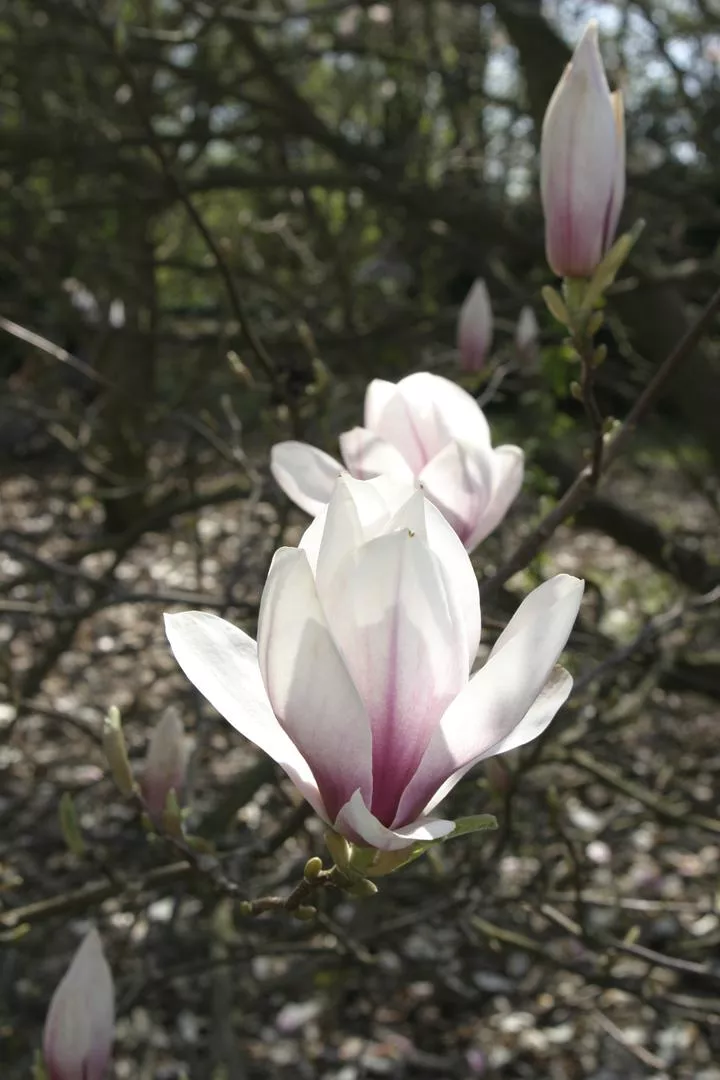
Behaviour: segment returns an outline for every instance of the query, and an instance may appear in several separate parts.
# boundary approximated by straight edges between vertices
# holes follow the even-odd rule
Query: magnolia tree
[[[623,425],[602,415],[594,396],[594,376],[605,355],[593,340],[602,323],[606,294],[632,247],[638,228],[614,241],[625,188],[622,98],[608,87],[598,46],[597,27],[589,24],[547,108],[541,136],[541,185],[548,264],[562,285],[545,287],[543,298],[552,315],[566,328],[578,373],[572,391],[585,407],[593,440],[590,460],[567,493],[489,580],[482,576],[482,543],[511,510],[523,484],[523,448],[493,444],[491,429],[475,395],[492,344],[492,309],[486,285],[476,281],[460,313],[457,333],[459,364],[467,385],[421,370],[394,382],[375,379],[367,385],[362,426],[338,433],[339,459],[305,442],[287,441],[273,445],[268,466],[283,492],[311,518],[297,546],[277,549],[262,592],[256,640],[234,624],[201,610],[166,615],[168,645],[184,674],[222,718],[281,767],[324,826],[326,850],[311,856],[296,887],[286,896],[250,896],[241,883],[225,880],[206,842],[188,833],[183,806],[189,748],[178,716],[165,716],[151,735],[143,773],[136,777],[128,759],[119,712],[109,709],[103,747],[121,794],[135,803],[148,831],[163,837],[238,901],[238,910],[249,917],[272,909],[313,920],[324,890],[339,890],[360,901],[376,893],[379,881],[440,844],[498,824],[479,804],[474,816],[455,819],[444,813],[443,802],[458,782],[479,763],[516,749],[542,735],[572,691],[573,678],[560,664],[581,604],[584,582],[564,573],[549,578],[525,597],[481,664],[477,664],[483,599],[538,554],[549,537],[593,489],[652,399],[652,385]],[[90,930],[51,1000],[36,1074],[54,1080],[102,1080],[110,1062],[114,1022],[113,980],[97,933]],[[532,307],[525,307],[515,332],[516,363],[533,367],[539,354],[538,324]],[[82,852],[82,836],[70,802],[63,807],[63,826],[69,846]]]

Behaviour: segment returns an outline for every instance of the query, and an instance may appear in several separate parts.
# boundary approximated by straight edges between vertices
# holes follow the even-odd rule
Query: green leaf
[[[457,819],[454,831],[439,842],[445,842],[456,837],[473,833],[479,831],[485,831],[497,829],[497,820],[494,815],[488,814],[480,814]]]

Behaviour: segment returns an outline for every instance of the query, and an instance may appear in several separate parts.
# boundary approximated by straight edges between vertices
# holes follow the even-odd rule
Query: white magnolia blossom
[[[490,756],[519,747],[542,732],[570,693],[572,677],[555,665],[573,627],[584,585],[574,577],[559,574],[529,594],[496,642],[484,666],[470,675],[480,636],[479,591],[469,557],[443,516],[417,490],[399,504],[397,485],[386,478],[365,482],[342,478],[326,507],[305,532],[298,549],[282,548],[275,554],[261,601],[257,644],[244,632],[211,613],[188,612],[166,616],[166,633],[179,666],[208,701],[240,732],[278,762],[325,823],[353,842],[389,852],[452,833],[454,822],[434,816],[433,809],[472,766]]]
[[[625,192],[625,144],[623,102],[620,92],[610,93],[599,49],[597,21],[592,20],[588,25],[552,96],[544,118],[541,141],[541,193],[545,218],[546,253],[550,267],[559,277],[590,278],[614,240]]]
[[[52,998],[45,1023],[43,1042],[43,1058],[50,1080],[103,1080],[110,1059],[114,1032],[114,992],[112,976],[103,951],[100,938],[96,930],[92,929],[82,942]]]
[[[309,514],[315,515],[327,504],[339,477],[347,472],[358,480],[386,476],[406,485],[406,495],[417,485],[444,515],[470,552],[499,525],[521,489],[524,470],[524,457],[521,448],[507,444],[493,449],[488,422],[474,398],[450,380],[421,371],[394,383],[377,378],[367,386],[364,409],[364,425],[341,434],[339,444],[344,466],[324,451],[305,443],[290,441],[277,444],[271,450],[271,472],[284,493]]]

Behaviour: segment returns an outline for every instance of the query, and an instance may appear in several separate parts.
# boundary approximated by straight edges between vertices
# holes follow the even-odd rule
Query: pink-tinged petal
[[[275,715],[312,770],[329,814],[334,817],[355,790],[360,789],[368,800],[372,793],[371,762],[372,755],[370,727],[367,714],[350,675],[328,629],[307,558],[302,550],[284,548],[276,551],[263,594],[258,625],[258,657],[264,683]]]
[[[220,714],[247,739],[252,742],[281,766],[301,793],[324,821],[330,821],[310,767],[274,715],[261,677],[256,643],[243,631],[215,615],[202,612],[191,611],[165,616],[165,630],[174,656],[186,676]]]
[[[491,497],[482,516],[478,520],[475,528],[467,540],[466,545],[469,551],[473,550],[498,527],[505,517],[521,490],[524,477],[524,452],[517,446],[505,445],[495,449],[492,453],[493,480]]]
[[[389,398],[383,410],[379,413],[371,430],[380,438],[396,448],[415,477],[420,472],[431,455],[426,445],[426,433],[423,428],[421,420],[415,415],[400,392],[401,383],[398,387],[398,392]]]
[[[97,931],[93,929],[88,933],[76,953],[66,973],[53,994],[45,1023],[43,1039],[43,1057],[51,1080],[102,1080],[109,1062],[114,1034],[115,1010],[113,981]]]
[[[509,738],[540,694],[569,637],[579,609],[584,583],[573,576],[561,574],[544,583],[525,599],[496,643],[485,665],[473,675],[468,684],[447,709],[401,802],[394,823],[401,824],[414,819],[429,803],[447,780],[487,754],[496,752],[493,748]]]
[[[271,473],[281,489],[295,504],[313,517],[327,504],[338,479],[345,471],[342,465],[326,453],[308,444],[295,441],[286,441],[274,445],[271,450],[270,461]]]
[[[476,656],[480,638],[481,624],[478,581],[467,553],[455,531],[440,511],[419,490],[414,497],[405,502],[389,523],[387,532],[403,528],[410,530],[426,543],[437,558],[445,579],[447,589],[453,594],[458,613],[464,620],[465,634],[469,670]]]
[[[422,813],[428,813],[443,800],[468,771],[483,760],[518,748],[535,739],[545,730],[569,696],[574,681],[569,673],[558,665],[552,673],[548,681],[523,718],[506,737],[462,766],[445,781],[424,808]]]
[[[541,140],[541,192],[546,224],[546,247],[549,264],[559,276],[582,278],[591,276],[605,252],[609,210],[616,184],[617,160],[617,135],[616,120],[598,46],[597,25],[593,20],[586,30],[550,101],[544,119]]]
[[[461,308],[458,321],[458,346],[462,370],[469,372],[477,372],[483,368],[492,341],[493,327],[493,319],[490,298],[484,281],[476,279]]]
[[[323,599],[329,624],[370,717],[373,745],[373,813],[386,824],[392,821],[401,793],[415,770],[444,711],[467,681],[465,624],[438,560],[419,537],[403,531],[373,539],[360,550],[354,565],[344,577],[343,589]]]
[[[375,379],[368,384],[366,391],[364,405],[364,428],[375,431],[381,416],[391,401],[397,394],[397,385],[387,380]]]
[[[493,471],[493,452],[489,446],[479,449],[454,440],[435,456],[421,473],[419,480],[428,498],[443,514],[468,550],[475,536],[483,531],[483,523],[492,498],[494,478]]]
[[[409,483],[413,481],[413,473],[398,449],[366,428],[357,427],[340,435],[339,440],[341,455],[351,475],[360,480],[370,479],[385,474],[394,476]]]
[[[417,372],[406,377],[397,384],[398,391],[405,401],[424,445],[426,460],[431,460],[450,440],[459,440],[479,448],[489,446],[491,437],[488,423],[480,407],[474,398],[462,388],[450,380],[428,372]]]
[[[464,545],[441,511],[428,501],[425,506],[426,530],[428,545],[438,559],[444,573],[448,587],[455,597],[455,602],[464,622],[467,653],[468,671],[477,654],[481,633],[481,614],[478,581]]]
[[[386,828],[368,809],[360,791],[357,791],[340,811],[333,826],[335,831],[355,843],[386,851],[397,851],[409,847],[418,842],[441,839],[454,831],[455,823],[447,820],[428,818],[421,818],[401,829],[394,830]]]

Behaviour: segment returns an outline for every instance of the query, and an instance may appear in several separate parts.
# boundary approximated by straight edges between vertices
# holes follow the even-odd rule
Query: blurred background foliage
[[[231,348],[250,373],[250,385],[233,397],[246,425],[264,414],[256,406],[290,401],[296,413],[321,359],[334,374],[398,375],[452,349],[455,313],[475,276],[486,277],[498,317],[498,345],[507,339],[522,304],[537,301],[539,286],[547,280],[537,188],[537,143],[542,112],[581,27],[591,14],[599,18],[610,77],[627,95],[630,184],[623,224],[643,218],[649,223],[628,274],[616,291],[609,330],[614,345],[605,380],[611,411],[621,412],[634,388],[662,358],[709,294],[717,269],[720,217],[717,183],[720,151],[719,36],[712,10],[703,2],[597,4],[399,0],[394,3],[15,2],[3,4],[0,25],[2,123],[0,276],[4,315],[66,347],[112,384],[110,390],[59,374],[56,363],[15,340],[3,339],[0,372],[13,381],[14,409],[39,397],[47,410],[57,408],[58,381],[97,403],[83,410],[84,438],[103,446],[114,471],[133,486],[143,456],[173,410],[204,407],[216,414],[218,389],[234,387],[226,357]],[[707,352],[695,358],[667,392],[667,413],[713,457],[720,456],[718,359]],[[546,341],[559,345],[557,327],[545,316]],[[6,423],[4,442],[16,448],[17,429]]]

